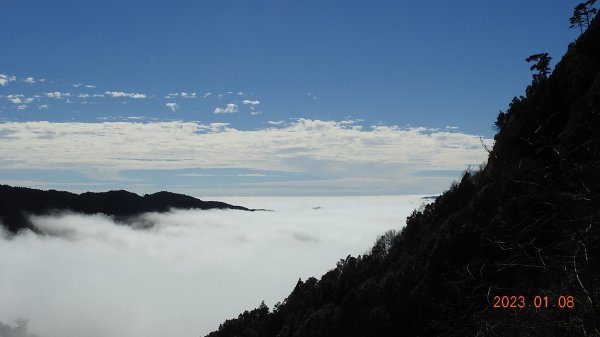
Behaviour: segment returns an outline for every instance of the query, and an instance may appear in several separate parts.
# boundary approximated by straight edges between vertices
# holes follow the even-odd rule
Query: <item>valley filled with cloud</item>
[[[407,216],[425,200],[420,196],[376,196],[372,197],[356,197],[220,198],[224,201],[254,208],[266,208],[272,210],[252,212],[226,210],[188,211],[174,210],[168,213],[150,213],[139,216],[132,223],[124,224],[104,215],[82,215],[65,213],[30,218],[43,235],[27,232],[11,237],[5,234],[0,243],[0,287],[0,322],[11,323],[20,318],[30,319],[29,331],[41,337],[127,337],[198,336],[209,332],[226,319],[234,317],[240,312],[257,307],[263,299],[270,307],[286,297],[299,278],[318,277],[334,267],[336,262],[350,254],[355,256],[367,252],[378,236],[390,229],[401,229]]]

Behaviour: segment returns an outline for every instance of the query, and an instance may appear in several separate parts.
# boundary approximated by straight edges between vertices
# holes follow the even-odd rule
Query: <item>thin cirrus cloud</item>
[[[385,189],[385,193],[409,191],[421,182],[414,177],[423,171],[464,170],[469,166],[483,162],[487,154],[483,148],[479,136],[454,131],[422,128],[403,128],[395,126],[361,126],[352,121],[327,121],[300,119],[283,125],[272,125],[263,129],[243,131],[230,127],[228,123],[166,122],[149,123],[129,122],[84,123],[10,122],[0,124],[0,158],[11,158],[3,162],[2,169],[67,169],[89,172],[145,170],[226,169],[242,169],[256,171],[273,171],[291,174],[310,174],[315,178],[310,181],[273,181],[252,186],[246,184],[246,188],[297,191],[304,187],[306,191],[337,190],[347,193],[372,193]],[[439,185],[433,190],[442,190],[449,182],[448,178],[440,182],[426,176],[423,181]],[[484,143],[491,144],[492,140],[484,139]],[[354,192],[347,186],[354,186]]]
[[[237,105],[233,103],[228,103],[225,108],[217,107],[214,111],[214,113],[217,114],[230,113],[234,113],[238,112],[238,107]]]

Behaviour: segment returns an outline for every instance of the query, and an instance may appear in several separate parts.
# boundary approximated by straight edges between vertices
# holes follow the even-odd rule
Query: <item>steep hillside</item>
[[[122,190],[99,193],[88,192],[80,194],[52,190],[46,191],[41,190],[0,185],[0,222],[9,232],[14,233],[26,228],[35,230],[27,220],[28,215],[41,215],[59,211],[69,211],[87,214],[101,213],[122,219],[146,212],[165,212],[172,208],[185,209],[227,209],[250,210],[244,207],[230,205],[222,202],[212,201],[204,201],[185,195],[167,192],[159,192],[142,196]]]
[[[595,19],[585,33],[571,46],[550,77],[537,78],[526,91],[526,97],[514,98],[508,111],[499,116],[496,142],[486,165],[479,171],[465,173],[461,180],[429,205],[411,215],[399,236],[382,236],[368,255],[346,258],[319,280],[312,278],[298,283],[288,298],[270,311],[263,305],[223,324],[208,337],[243,336],[280,337],[297,336],[600,336],[600,180],[600,19]]]

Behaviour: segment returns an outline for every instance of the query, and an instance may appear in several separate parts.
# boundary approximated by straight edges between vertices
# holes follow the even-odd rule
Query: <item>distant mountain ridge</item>
[[[52,212],[69,211],[86,214],[93,214],[100,213],[115,217],[119,219],[123,219],[147,212],[165,212],[171,209],[231,209],[249,211],[253,210],[240,206],[231,205],[223,202],[213,201],[205,201],[186,195],[168,192],[159,192],[142,196],[124,190],[120,190],[96,193],[92,192],[77,194],[69,192],[52,190],[43,190],[20,187],[14,187],[6,185],[0,185],[0,222],[10,233],[16,233],[20,230],[27,229],[35,230],[26,218],[30,215],[44,215]]]

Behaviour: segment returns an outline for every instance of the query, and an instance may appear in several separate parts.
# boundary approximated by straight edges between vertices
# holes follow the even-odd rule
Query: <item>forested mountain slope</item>
[[[480,171],[466,172],[460,181],[433,202],[410,216],[400,235],[382,237],[367,255],[343,259],[319,280],[312,278],[298,283],[290,295],[271,311],[264,305],[225,322],[208,337],[259,336],[263,337],[312,336],[600,336],[600,21],[597,17],[568,51],[550,76],[538,76],[526,91],[526,97],[514,98],[508,111],[498,116],[496,142],[484,167]],[[503,296],[515,296],[514,304],[518,308],[494,308],[494,304]]]

